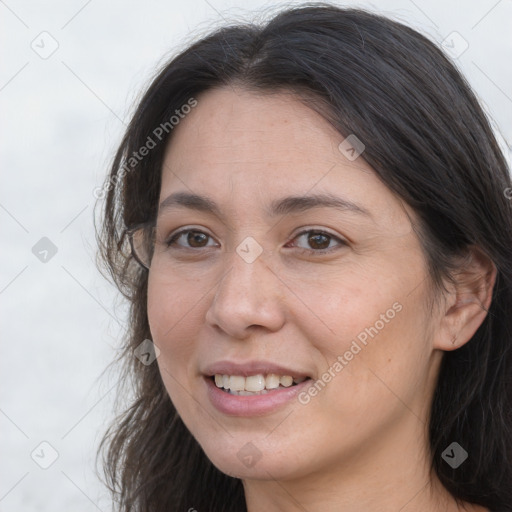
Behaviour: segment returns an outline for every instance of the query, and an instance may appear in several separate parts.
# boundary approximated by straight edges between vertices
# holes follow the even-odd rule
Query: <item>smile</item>
[[[261,374],[252,375],[247,377],[238,375],[217,374],[213,377],[216,386],[221,389],[230,394],[240,396],[247,396],[265,394],[272,390],[283,388],[288,388],[301,383],[306,380],[306,377],[293,377],[289,375],[279,375],[271,373],[265,375]]]
[[[311,378],[303,377],[298,378],[302,382],[294,382],[291,376],[273,374],[265,375],[261,374],[247,377],[222,374],[216,374],[216,376],[206,377],[202,380],[206,383],[206,394],[210,402],[216,410],[226,416],[245,417],[264,416],[275,412],[298,401],[298,394],[313,382]],[[243,386],[243,389],[230,389],[232,378],[234,388]],[[269,377],[269,385],[278,387],[267,388],[267,377]],[[246,386],[251,389],[262,388],[257,391],[248,391]],[[224,387],[224,377],[226,377],[228,389]],[[280,382],[282,378],[285,385]],[[264,381],[265,387],[261,388]],[[222,377],[222,384],[219,382]]]

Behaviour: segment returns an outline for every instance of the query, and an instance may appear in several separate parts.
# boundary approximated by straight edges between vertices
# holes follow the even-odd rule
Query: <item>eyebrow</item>
[[[272,201],[265,211],[268,217],[284,216],[290,214],[303,212],[316,208],[334,208],[346,212],[352,212],[372,218],[372,214],[362,206],[335,195],[322,193],[304,196],[289,196]],[[185,192],[177,192],[170,195],[159,204],[159,214],[163,211],[175,208],[186,208],[212,214],[220,218],[223,218],[222,212],[216,202],[208,197],[196,194]]]

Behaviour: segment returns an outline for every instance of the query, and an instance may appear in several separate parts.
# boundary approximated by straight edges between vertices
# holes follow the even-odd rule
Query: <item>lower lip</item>
[[[208,396],[214,407],[222,413],[227,415],[244,417],[265,415],[274,412],[285,404],[291,401],[307,386],[312,382],[310,378],[296,385],[286,388],[282,387],[272,390],[265,394],[247,396],[233,395],[217,387],[211,378],[205,378]]]

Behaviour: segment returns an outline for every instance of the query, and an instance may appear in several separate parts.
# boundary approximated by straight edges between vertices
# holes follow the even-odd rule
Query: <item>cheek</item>
[[[183,280],[155,279],[150,275],[148,286],[148,319],[153,340],[161,352],[158,361],[165,383],[169,381],[165,374],[170,374],[183,380],[189,367],[186,363],[190,361],[194,352],[194,342],[201,327],[200,317],[204,317],[200,310],[201,305],[196,294],[190,286],[184,286]]]
[[[148,283],[148,316],[152,334],[161,341],[173,338],[191,324],[190,319],[196,317],[202,305],[201,299],[208,287],[177,275],[155,275],[150,272]]]
[[[371,334],[375,334],[375,326],[377,322],[377,331],[388,331],[390,324],[395,323],[395,318],[399,315],[396,310],[402,308],[397,299],[402,294],[396,283],[381,283],[382,277],[378,272],[372,273],[370,268],[360,270],[334,273],[311,279],[303,279],[297,294],[302,303],[295,311],[295,320],[307,334],[308,339],[327,355],[334,358],[350,349],[351,342],[359,337],[361,344],[370,338]]]
[[[320,347],[328,365],[319,380],[327,383],[311,400],[317,400],[314,409],[325,421],[325,425],[344,424],[350,433],[357,436],[357,432],[369,432],[393,421],[410,411],[416,417],[423,417],[430,365],[428,340],[419,327],[423,321],[423,312],[420,301],[407,300],[402,303],[392,302],[393,296],[382,301],[368,302],[365,310],[351,316],[341,316],[338,322],[339,336],[330,338],[330,343]]]
[[[373,269],[366,266],[365,272],[353,271],[314,283],[306,281],[302,294],[310,310],[307,317],[297,315],[296,320],[317,352],[321,363],[320,380],[327,383],[320,393],[327,402],[334,403],[341,413],[351,411],[354,417],[360,416],[362,406],[378,409],[382,403],[400,403],[396,396],[413,399],[418,383],[425,379],[428,370],[430,349],[426,326],[424,304],[425,288],[418,276],[418,272],[409,275],[396,268],[385,268],[381,267]]]

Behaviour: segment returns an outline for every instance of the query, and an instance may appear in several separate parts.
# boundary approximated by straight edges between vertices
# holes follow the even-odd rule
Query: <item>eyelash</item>
[[[338,242],[340,246],[323,249],[318,249],[320,250],[298,248],[301,254],[308,253],[308,254],[321,255],[329,253],[344,246],[349,245],[345,241],[334,235],[328,232],[316,229],[310,229],[299,232],[293,239],[294,240],[305,234],[312,233],[316,235],[324,235]],[[212,236],[199,230],[193,229],[184,229],[170,236],[165,245],[169,248],[176,245],[176,241],[184,234],[192,232],[203,234],[212,239]],[[194,251],[207,248],[208,247],[196,248],[176,246],[182,249]]]

